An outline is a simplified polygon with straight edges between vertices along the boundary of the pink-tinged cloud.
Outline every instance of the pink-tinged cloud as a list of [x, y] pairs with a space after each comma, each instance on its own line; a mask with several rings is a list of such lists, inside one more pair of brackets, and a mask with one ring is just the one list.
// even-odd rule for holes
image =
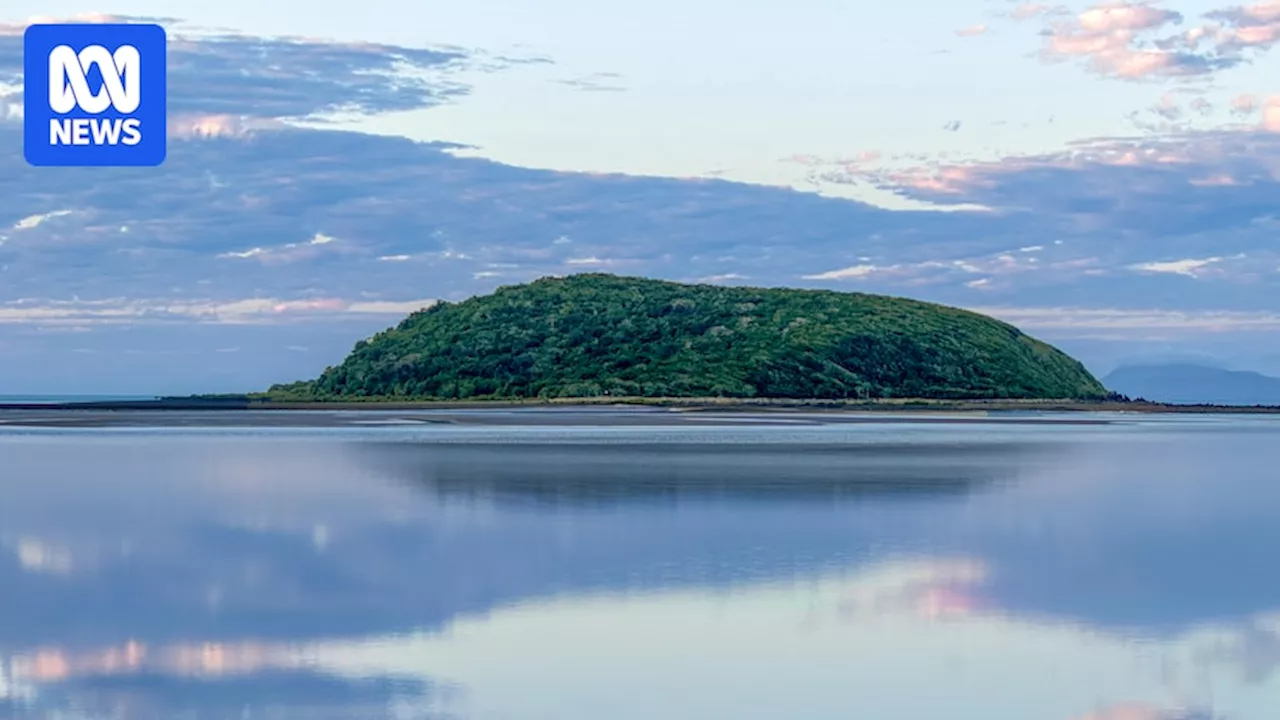
[[61, 24], [65, 23], [96, 24], [117, 23], [126, 22], [127, 18], [111, 14], [95, 13], [83, 13], [70, 16], [47, 16], [41, 15], [29, 17], [25, 22], [17, 23], [0, 23], [0, 35], [22, 35], [28, 26], [39, 24]]
[[1267, 24], [1269, 25], [1254, 25], [1237, 28], [1229, 32], [1228, 43], [1244, 47], [1268, 47], [1274, 44], [1280, 37], [1280, 25]]
[[1147, 703], [1140, 703], [1133, 702], [1113, 705], [1072, 718], [1072, 720], [1173, 720], [1180, 716], [1173, 712]]
[[1247, 94], [1238, 96], [1231, 102], [1232, 111], [1238, 114], [1245, 115], [1254, 113], [1258, 108], [1258, 101], [1256, 97]]
[[1211, 22], [1173, 34], [1166, 26], [1182, 22], [1181, 14], [1143, 2], [1111, 2], [1090, 8], [1070, 19], [1051, 23], [1045, 32], [1044, 56], [1048, 59], [1085, 59], [1090, 70], [1098, 74], [1129, 80], [1207, 74], [1248, 60], [1245, 52], [1265, 50], [1280, 42], [1280, 2], [1214, 11], [1204, 16]]
[[1089, 173], [1108, 168], [1147, 168], [1161, 172], [1130, 178], [1140, 183], [1116, 188], [1116, 192], [1139, 198], [1172, 191], [1177, 185], [1193, 182], [1200, 185], [1248, 185], [1265, 178], [1280, 178], [1280, 142], [1262, 129], [1280, 133], [1280, 96], [1275, 97], [1260, 125], [1250, 131], [1228, 131], [1180, 134], [1162, 139], [1103, 139], [1075, 144], [1061, 152], [1030, 156], [1011, 156], [998, 160], [939, 166], [935, 164], [889, 168], [845, 168], [845, 173], [831, 172], [823, 178], [830, 182], [866, 183], [889, 192], [900, 192], [913, 199], [964, 206], [979, 206], [995, 212], [1029, 200], [1016, 190], [1017, 177], [1028, 173], [1055, 172]]
[[1042, 3], [1025, 3], [1015, 7], [1010, 13], [1010, 17], [1015, 20], [1025, 20], [1049, 13], [1055, 10], [1053, 7]]
[[975, 37], [985, 34], [988, 30], [988, 26], [984, 24], [978, 24], [956, 30], [955, 32], [959, 37]]
[[1271, 23], [1280, 22], [1280, 2], [1266, 2], [1247, 6], [1236, 6], [1216, 11], [1210, 14], [1212, 18], [1228, 21], [1240, 25], [1263, 25]]
[[1280, 96], [1272, 96], [1266, 102], [1262, 110], [1262, 128], [1270, 132], [1275, 132], [1280, 133]]
[[1179, 21], [1182, 17], [1178, 13], [1138, 3], [1115, 3], [1098, 6], [1085, 11], [1077, 17], [1077, 23], [1084, 31], [1092, 33], [1103, 33], [1121, 30], [1142, 30], [1156, 28], [1166, 24]]
[[257, 130], [278, 129], [285, 126], [279, 121], [225, 114], [180, 114], [169, 119], [168, 128], [168, 137], [178, 139], [238, 138], [248, 136]]
[[1244, 49], [1265, 50], [1280, 42], [1280, 1], [1246, 6], [1238, 6], [1209, 13], [1208, 17], [1219, 23], [1213, 27], [1213, 38], [1217, 51], [1224, 54], [1238, 54]]
[[1205, 187], [1219, 187], [1236, 186], [1240, 184], [1235, 178], [1230, 175], [1223, 173], [1218, 173], [1202, 178], [1193, 179], [1189, 181], [1190, 185]]

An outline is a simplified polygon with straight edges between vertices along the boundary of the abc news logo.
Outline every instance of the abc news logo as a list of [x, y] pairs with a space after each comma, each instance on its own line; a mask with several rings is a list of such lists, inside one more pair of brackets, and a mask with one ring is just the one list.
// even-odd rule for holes
[[[111, 108], [124, 115], [135, 112], [141, 103], [140, 54], [136, 47], [122, 44], [113, 54], [101, 45], [88, 46], [78, 53], [70, 46], [61, 45], [50, 51], [48, 102], [53, 112], [66, 116], [77, 109], [96, 116]], [[50, 119], [49, 139], [50, 145], [137, 145], [142, 141], [141, 122], [138, 118], [102, 118]], [[102, 76], [102, 86], [98, 93], [91, 92], [86, 71], [96, 66]]]
[[161, 26], [137, 24], [52, 24], [28, 26], [24, 40], [24, 152], [29, 164], [48, 166], [152, 166], [162, 164], [166, 154], [166, 36]]

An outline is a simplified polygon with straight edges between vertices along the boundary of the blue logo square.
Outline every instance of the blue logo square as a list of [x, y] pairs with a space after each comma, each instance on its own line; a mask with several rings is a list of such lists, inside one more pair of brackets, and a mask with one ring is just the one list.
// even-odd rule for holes
[[33, 166], [158, 166], [165, 160], [167, 144], [167, 36], [162, 26], [151, 24], [38, 24], [27, 27], [24, 38], [24, 156]]

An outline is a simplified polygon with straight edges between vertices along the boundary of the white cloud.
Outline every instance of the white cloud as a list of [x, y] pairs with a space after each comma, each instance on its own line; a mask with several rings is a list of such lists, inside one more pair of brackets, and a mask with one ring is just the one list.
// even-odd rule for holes
[[360, 314], [387, 315], [406, 315], [430, 307], [439, 301], [432, 299], [424, 299], [399, 302], [390, 301], [364, 302], [352, 303], [345, 308], [346, 312]]
[[67, 550], [53, 546], [37, 538], [26, 537], [20, 539], [17, 544], [16, 552], [19, 563], [24, 570], [35, 573], [68, 574], [72, 568], [72, 559], [70, 554]]
[[1198, 259], [1185, 259], [1172, 261], [1150, 262], [1131, 265], [1131, 269], [1143, 272], [1161, 274], [1176, 274], [1194, 278], [1200, 276], [1203, 269], [1221, 261], [1225, 258], [1217, 257]]
[[375, 315], [402, 316], [433, 305], [437, 301], [433, 299], [398, 301], [356, 301], [340, 298], [313, 298], [288, 300], [258, 297], [233, 300], [200, 300], [174, 301], [166, 299], [131, 299], [119, 298], [93, 301], [23, 300], [0, 304], [0, 324], [66, 325], [111, 324], [132, 324], [181, 320], [220, 324], [262, 324], [314, 319], [329, 320], [342, 316]]
[[1280, 313], [1263, 311], [1183, 311], [1160, 309], [1081, 308], [1077, 307], [975, 307], [967, 309], [1000, 319], [1023, 328], [1065, 331], [1110, 330], [1167, 330], [1201, 332], [1248, 331], [1260, 331], [1273, 332], [1280, 329]]
[[257, 247], [246, 251], [234, 252], [229, 252], [218, 255], [219, 258], [236, 258], [245, 259], [259, 256], [267, 253], [267, 251], [263, 248]]
[[696, 279], [694, 282], [701, 283], [719, 283], [734, 280], [746, 280], [750, 277], [734, 273], [725, 274], [708, 276]]
[[24, 108], [22, 102], [17, 98], [23, 89], [21, 85], [0, 82], [0, 121], [15, 121], [22, 120], [24, 116]]
[[261, 262], [276, 263], [290, 262], [307, 259], [315, 256], [318, 248], [335, 244], [337, 240], [333, 237], [317, 232], [311, 239], [302, 243], [290, 243], [274, 248], [255, 247], [244, 251], [233, 251], [220, 254], [218, 258], [237, 259], [258, 258]]
[[866, 277], [883, 269], [873, 265], [867, 264], [860, 264], [840, 269], [812, 275], [807, 275], [803, 276], [804, 279], [815, 280], [840, 280]]
[[74, 212], [70, 210], [59, 210], [46, 213], [28, 216], [17, 221], [12, 227], [13, 230], [27, 230], [35, 228], [52, 219], [69, 215]]
[[411, 255], [396, 255], [380, 256], [377, 260], [385, 262], [403, 262], [411, 260]]

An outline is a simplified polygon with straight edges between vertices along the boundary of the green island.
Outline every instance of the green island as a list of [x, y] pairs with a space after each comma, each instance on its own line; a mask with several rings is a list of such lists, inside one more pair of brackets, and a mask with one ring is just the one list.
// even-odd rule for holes
[[503, 287], [490, 294], [454, 303], [441, 302], [411, 315], [394, 327], [358, 343], [348, 357], [313, 380], [275, 386], [252, 399], [279, 403], [507, 401], [668, 401], [696, 399], [719, 401], [833, 401], [892, 404], [908, 401], [1106, 401], [1110, 393], [1080, 362], [1008, 324], [973, 312], [914, 300], [862, 293], [699, 285], [599, 274], [581, 274]]

